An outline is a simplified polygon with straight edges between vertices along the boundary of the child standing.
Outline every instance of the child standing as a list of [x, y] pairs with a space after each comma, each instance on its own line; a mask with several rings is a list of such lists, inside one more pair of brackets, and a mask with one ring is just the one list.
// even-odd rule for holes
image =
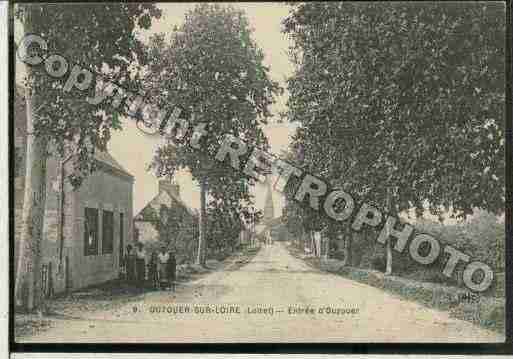
[[141, 289], [144, 285], [145, 280], [146, 276], [146, 252], [143, 247], [144, 247], [142, 243], [140, 243], [140, 242], [136, 244], [137, 249], [135, 254], [136, 258], [136, 266], [137, 286]]

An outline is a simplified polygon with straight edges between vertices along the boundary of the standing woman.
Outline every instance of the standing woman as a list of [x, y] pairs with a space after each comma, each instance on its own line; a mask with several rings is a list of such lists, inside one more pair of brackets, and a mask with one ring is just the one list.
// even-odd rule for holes
[[136, 260], [132, 245], [128, 244], [126, 248], [125, 264], [126, 276], [128, 283], [132, 284], [133, 285], [136, 279], [136, 273], [135, 262]]
[[137, 248], [136, 253], [136, 267], [137, 283], [138, 288], [142, 288], [144, 284], [146, 271], [146, 253], [143, 247], [143, 243], [138, 242], [136, 245]]
[[158, 258], [157, 254], [155, 251], [151, 252], [149, 265], [148, 274], [148, 278], [151, 282], [153, 288], [155, 289], [159, 289], [160, 287], [159, 275], [158, 270]]
[[169, 250], [169, 258], [167, 262], [167, 272], [168, 282], [174, 293], [175, 290], [176, 272], [176, 259], [175, 254], [173, 250]]
[[170, 284], [169, 283], [168, 272], [167, 267], [169, 259], [169, 254], [166, 250], [165, 247], [161, 247], [158, 256], [158, 264], [159, 282], [162, 288], [162, 283]]

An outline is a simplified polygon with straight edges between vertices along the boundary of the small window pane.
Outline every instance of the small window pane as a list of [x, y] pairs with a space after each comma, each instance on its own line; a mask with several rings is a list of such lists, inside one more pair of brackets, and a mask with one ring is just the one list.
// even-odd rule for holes
[[102, 250], [102, 254], [109, 254], [113, 252], [113, 212], [103, 210], [103, 227]]

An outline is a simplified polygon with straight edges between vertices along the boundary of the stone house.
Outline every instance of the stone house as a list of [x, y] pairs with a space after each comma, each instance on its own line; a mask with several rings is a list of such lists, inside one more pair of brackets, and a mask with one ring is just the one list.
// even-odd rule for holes
[[[149, 257], [150, 252], [156, 250], [163, 244], [172, 247], [175, 251], [178, 263], [192, 262], [197, 249], [198, 231], [198, 214], [184, 203], [180, 197], [179, 185], [170, 180], [159, 180], [158, 185], [158, 192], [134, 218], [134, 226], [135, 236], [134, 241], [140, 242], [148, 249], [147, 254]], [[161, 235], [158, 228], [165, 228], [161, 230]]]
[[[109, 153], [96, 151], [95, 158], [99, 168], [84, 180], [80, 187], [74, 189], [66, 178], [72, 171], [71, 157], [62, 159], [52, 156], [47, 159], [46, 188], [46, 203], [43, 236], [41, 245], [42, 255], [42, 268], [43, 288], [47, 295], [64, 291], [73, 290], [115, 279], [119, 274], [120, 257], [124, 254], [121, 250], [128, 239], [132, 238], [132, 196], [134, 178]], [[26, 126], [25, 105], [22, 89], [18, 87], [15, 99], [14, 127], [15, 149], [14, 197], [15, 207], [14, 219], [15, 235], [14, 241], [15, 249], [14, 271], [16, 271], [21, 231], [25, 177]]]

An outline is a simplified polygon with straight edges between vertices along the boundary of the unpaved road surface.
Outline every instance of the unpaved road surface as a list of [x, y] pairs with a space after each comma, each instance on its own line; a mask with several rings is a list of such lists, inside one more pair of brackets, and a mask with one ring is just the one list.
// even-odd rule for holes
[[[77, 313], [71, 318], [54, 319], [52, 328], [35, 336], [23, 338], [22, 342], [100, 342], [149, 343], [168, 342], [175, 343], [198, 342], [236, 343], [245, 342], [492, 342], [504, 342], [504, 335], [480, 328], [468, 322], [450, 318], [448, 313], [426, 308], [416, 303], [404, 300], [375, 288], [313, 269], [302, 261], [290, 255], [283, 243], [276, 243], [262, 248], [252, 261], [236, 270], [222, 270], [180, 287], [175, 294], [163, 291], [145, 294], [140, 301], [123, 305], [108, 311], [88, 313]], [[214, 313], [196, 313], [195, 310], [205, 312], [207, 307]], [[297, 308], [312, 309], [298, 314]]]

